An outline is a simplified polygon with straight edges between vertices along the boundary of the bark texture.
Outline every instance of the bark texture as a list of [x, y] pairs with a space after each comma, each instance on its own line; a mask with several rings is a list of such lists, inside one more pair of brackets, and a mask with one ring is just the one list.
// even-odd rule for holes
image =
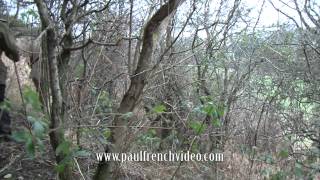
[[[49, 75], [51, 95], [52, 96], [50, 118], [50, 131], [49, 136], [51, 145], [54, 151], [55, 151], [60, 144], [65, 141], [64, 136], [62, 125], [62, 116], [63, 118], [62, 109], [62, 97], [59, 79], [59, 73], [56, 48], [57, 48], [57, 40], [55, 30], [47, 8], [45, 4], [42, 0], [35, 0], [37, 6], [41, 21], [42, 29], [46, 31], [45, 41], [47, 57], [49, 65]], [[59, 173], [59, 179], [64, 180], [73, 180], [72, 168], [68, 165], [66, 165], [63, 171]], [[62, 152], [61, 154], [56, 154], [56, 160], [58, 164], [64, 160], [65, 156]]]
[[[142, 94], [144, 88], [146, 84], [150, 66], [154, 45], [154, 39], [162, 22], [173, 13], [182, 2], [184, 0], [169, 0], [167, 3], [160, 7], [160, 8], [151, 18], [147, 23], [145, 27], [143, 37], [142, 43], [142, 48], [139, 57], [136, 69], [134, 73], [135, 75], [131, 77], [131, 81], [129, 89], [126, 92], [122, 100], [118, 109], [119, 114], [124, 114], [130, 112], [132, 112], [138, 103]], [[112, 136], [111, 140], [115, 147], [107, 147], [105, 151], [108, 152], [124, 152], [124, 150], [129, 148], [130, 139], [130, 129], [122, 127], [130, 125], [130, 120], [122, 118], [121, 116], [116, 116], [114, 120], [114, 125], [118, 128], [114, 128], [112, 132]], [[109, 162], [101, 162], [98, 166], [94, 179], [97, 180], [115, 179], [119, 178], [119, 174], [117, 164], [112, 164], [111, 167]]]

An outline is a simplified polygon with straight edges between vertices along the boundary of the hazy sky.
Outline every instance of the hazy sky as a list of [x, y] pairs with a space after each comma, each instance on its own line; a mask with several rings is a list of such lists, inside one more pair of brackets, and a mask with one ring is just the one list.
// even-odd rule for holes
[[[260, 18], [260, 20], [259, 24], [262, 25], [268, 26], [274, 24], [275, 24], [279, 21], [282, 22], [288, 19], [280, 13], [276, 12], [278, 11], [274, 9], [269, 1], [270, 0], [266, 0], [264, 4]], [[252, 14], [250, 15], [257, 17], [262, 5], [263, 1], [264, 0], [245, 0], [242, 2], [248, 6], [248, 7], [253, 8], [254, 8]], [[293, 12], [288, 8], [277, 0], [272, 0], [272, 1], [277, 8], [281, 9], [281, 10], [289, 13], [292, 14]], [[284, 0], [287, 1], [289, 0]]]
[[[259, 24], [262, 25], [268, 26], [276, 23], [279, 21], [280, 23], [288, 21], [288, 18], [279, 12], [271, 5], [270, 1], [279, 9], [295, 19], [297, 22], [301, 22], [299, 20], [299, 16], [295, 10], [294, 11], [295, 6], [293, 0], [265, 0], [264, 8], [263, 9], [260, 20]], [[253, 12], [252, 16], [257, 15], [263, 2], [263, 0], [243, 0], [242, 2], [246, 4], [249, 7], [254, 8], [254, 12]], [[317, 5], [319, 11], [320, 5], [320, 0], [307, 0]], [[298, 0], [299, 6], [300, 4], [300, 9], [303, 9], [302, 5], [303, 7], [304, 0]], [[306, 18], [306, 21], [308, 21], [308, 18]]]

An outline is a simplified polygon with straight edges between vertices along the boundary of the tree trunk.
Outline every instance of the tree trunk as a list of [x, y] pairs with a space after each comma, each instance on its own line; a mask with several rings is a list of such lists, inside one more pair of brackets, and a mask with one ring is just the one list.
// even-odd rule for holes
[[[157, 33], [160, 26], [164, 19], [174, 12], [179, 5], [184, 0], [169, 0], [167, 3], [160, 7], [160, 8], [152, 17], [148, 22], [144, 30], [142, 49], [139, 58], [136, 70], [135, 71], [135, 75], [131, 77], [131, 81], [130, 86], [123, 98], [118, 109], [119, 114], [124, 114], [130, 112], [132, 112], [138, 103], [141, 96], [144, 88], [147, 82], [147, 78], [153, 50], [154, 44], [154, 38]], [[105, 150], [106, 153], [113, 152], [120, 153], [129, 148], [130, 129], [124, 128], [130, 124], [130, 119], [129, 121], [123, 118], [119, 115], [117, 115], [114, 120], [114, 125], [117, 127], [112, 130], [112, 137], [110, 142], [114, 144], [114, 148], [107, 147]], [[118, 170], [117, 164], [113, 164], [113, 168], [109, 162], [101, 162], [98, 166], [94, 179], [97, 180], [116, 179], [120, 176], [118, 172], [111, 172], [111, 169]]]
[[[55, 31], [47, 9], [45, 3], [41, 0], [35, 0], [39, 13], [43, 30], [46, 30], [46, 50], [49, 67], [49, 76], [51, 93], [52, 99], [51, 103], [50, 126], [50, 131], [49, 136], [51, 145], [54, 151], [54, 152], [61, 143], [65, 141], [64, 136], [62, 125], [63, 114], [62, 113], [62, 97], [59, 79], [59, 74], [57, 58], [56, 56], [57, 40]], [[72, 170], [71, 166], [67, 164], [62, 172], [59, 173], [59, 178], [62, 180], [73, 180]], [[65, 159], [65, 155], [62, 153], [56, 155], [57, 164], [61, 163]]]

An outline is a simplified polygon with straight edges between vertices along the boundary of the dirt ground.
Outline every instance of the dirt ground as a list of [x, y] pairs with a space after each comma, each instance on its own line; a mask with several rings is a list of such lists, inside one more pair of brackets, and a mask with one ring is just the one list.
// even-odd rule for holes
[[[0, 141], [0, 180], [4, 179], [13, 180], [47, 180], [56, 179], [56, 174], [54, 171], [55, 162], [54, 157], [49, 157], [53, 154], [48, 140], [45, 142], [46, 146], [44, 154], [39, 154], [33, 159], [29, 158], [27, 154], [23, 143], [19, 143], [12, 141], [8, 142]], [[12, 121], [11, 123], [12, 131], [16, 131], [23, 127], [23, 121], [24, 116], [20, 113], [21, 103], [21, 99], [18, 86], [17, 79], [12, 62], [6, 58], [2, 58], [8, 68], [8, 72], [7, 89], [11, 90], [6, 92], [6, 96], [14, 107], [10, 113]], [[22, 86], [32, 86], [31, 80], [29, 78], [29, 69], [26, 63], [26, 59], [22, 57], [22, 60], [17, 63], [17, 66], [19, 74], [20, 82]]]
[[[37, 154], [38, 157], [31, 159], [27, 154], [23, 143], [19, 143], [12, 141], [6, 142], [2, 141], [0, 144], [0, 179], [18, 180], [51, 180], [56, 179], [56, 174], [54, 171], [54, 158], [49, 156], [53, 154], [49, 145], [49, 143], [47, 140], [45, 143], [48, 148], [45, 148], [45, 152], [42, 154]], [[12, 124], [13, 131], [19, 130], [19, 128], [23, 127], [23, 116], [15, 112], [11, 112]]]

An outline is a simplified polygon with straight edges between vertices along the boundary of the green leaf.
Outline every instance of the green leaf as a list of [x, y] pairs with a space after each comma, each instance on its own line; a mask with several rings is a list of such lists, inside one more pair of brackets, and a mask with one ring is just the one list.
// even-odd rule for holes
[[209, 96], [201, 96], [200, 99], [201, 100], [205, 102], [212, 101], [212, 98]]
[[212, 116], [215, 111], [215, 109], [214, 105], [209, 103], [209, 104], [206, 105], [203, 110], [206, 114]]
[[195, 107], [193, 110], [193, 112], [198, 113], [203, 113], [203, 109], [202, 111], [203, 108], [201, 104], [200, 106]]
[[33, 124], [33, 123], [37, 121], [35, 117], [33, 116], [27, 116], [27, 120], [31, 123]]
[[35, 10], [31, 9], [28, 9], [26, 13], [29, 15], [34, 17], [35, 18], [39, 17], [38, 16], [38, 15]]
[[36, 120], [33, 124], [33, 131], [34, 131], [36, 136], [38, 137], [42, 137], [45, 131], [45, 129], [42, 123], [41, 123], [37, 121]]
[[155, 106], [152, 110], [153, 112], [158, 113], [162, 113], [166, 111], [166, 107], [163, 105], [162, 104]]
[[83, 150], [79, 150], [77, 151], [72, 155], [75, 157], [86, 157], [90, 156], [90, 152]]
[[225, 108], [222, 106], [218, 106], [217, 110], [216, 108], [217, 115], [218, 113], [219, 118], [223, 117], [223, 116], [225, 112]]
[[265, 177], [267, 177], [272, 173], [272, 169], [270, 168], [266, 168], [261, 170], [261, 175]]
[[22, 130], [24, 131], [17, 131], [13, 132], [12, 137], [15, 141], [20, 142], [25, 142], [32, 137], [31, 136], [26, 130]]
[[157, 133], [155, 129], [149, 129], [147, 132], [147, 136], [150, 137], [155, 137]]
[[36, 157], [35, 156], [35, 145], [32, 140], [32, 138], [31, 138], [27, 140], [26, 145], [26, 151], [28, 155], [32, 158]]
[[75, 75], [78, 79], [79, 78], [82, 76], [84, 69], [84, 65], [82, 64], [78, 64], [75, 69]]
[[55, 170], [60, 173], [64, 171], [66, 164], [59, 164], [55, 166]]
[[279, 152], [279, 156], [282, 158], [288, 158], [289, 157], [289, 153], [288, 150], [282, 150]]
[[[194, 142], [192, 145], [191, 150], [192, 152], [197, 153], [198, 153], [200, 148], [199, 149], [199, 145], [198, 142]], [[191, 143], [191, 142], [190, 141], [190, 143]]]
[[0, 108], [3, 110], [10, 111], [11, 107], [10, 101], [6, 100], [4, 100], [4, 101], [0, 103]]
[[45, 148], [45, 146], [42, 140], [38, 138], [36, 139], [37, 141], [37, 145], [40, 151], [43, 152], [44, 152]]
[[202, 123], [198, 121], [192, 121], [189, 123], [189, 127], [197, 134], [201, 134], [204, 133], [205, 129], [206, 131], [207, 125]]
[[58, 154], [62, 153], [66, 155], [70, 154], [70, 152], [71, 142], [67, 141], [65, 141], [60, 144], [59, 145], [56, 150], [56, 155], [60, 155]]
[[295, 167], [294, 172], [297, 177], [303, 177], [303, 171], [302, 167], [299, 163], [295, 163]]
[[275, 163], [274, 162], [273, 157], [270, 155], [266, 155], [266, 158], [265, 156], [266, 163], [271, 164]]
[[23, 95], [26, 103], [31, 105], [34, 110], [39, 111], [41, 110], [41, 103], [37, 92], [33, 90], [29, 87], [27, 87], [24, 91]]
[[112, 133], [110, 129], [108, 128], [107, 127], [104, 131], [103, 136], [104, 134], [105, 139], [109, 139], [111, 137]]
[[220, 127], [221, 125], [221, 121], [218, 119], [213, 119], [212, 121], [212, 125], [215, 127]]
[[285, 180], [286, 178], [285, 179], [285, 174], [281, 171], [277, 172], [277, 173], [272, 175], [270, 179], [273, 180]]

